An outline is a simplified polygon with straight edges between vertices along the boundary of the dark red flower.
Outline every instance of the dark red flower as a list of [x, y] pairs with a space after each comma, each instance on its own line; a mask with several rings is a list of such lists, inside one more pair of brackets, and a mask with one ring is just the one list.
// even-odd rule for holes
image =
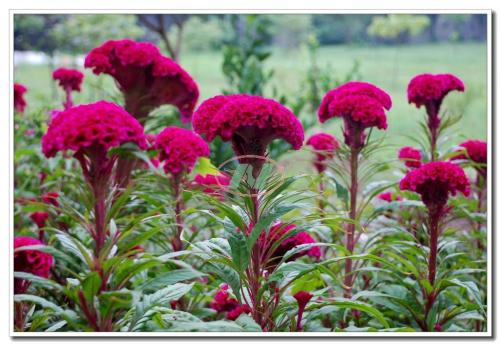
[[27, 92], [27, 88], [24, 85], [16, 83], [14, 85], [14, 107], [15, 111], [22, 113], [23, 113], [27, 104], [24, 98], [24, 94]]
[[302, 329], [302, 319], [303, 313], [308, 302], [312, 299], [313, 295], [306, 291], [300, 291], [293, 295], [293, 297], [297, 300], [298, 306], [297, 327], [297, 331], [301, 331]]
[[[296, 150], [301, 147], [304, 139], [304, 133], [302, 125], [291, 111], [276, 101], [258, 96], [242, 95], [231, 95], [227, 96], [217, 96], [204, 101], [196, 111], [193, 117], [193, 127], [196, 132], [205, 137], [209, 142], [220, 136], [223, 141], [231, 141], [236, 156], [243, 156], [252, 155], [261, 157], [265, 156], [268, 145], [275, 139], [284, 139]], [[254, 168], [254, 175], [258, 175], [264, 161], [260, 159], [242, 157], [239, 162], [252, 164]]]
[[453, 157], [453, 159], [467, 159], [479, 164], [487, 164], [487, 142], [480, 140], [467, 140], [459, 145], [462, 149], [463, 153], [459, 155]]
[[[45, 278], [49, 277], [51, 267], [53, 266], [53, 258], [50, 254], [37, 250], [23, 250], [14, 252], [14, 271], [19, 272], [26, 272]], [[27, 246], [42, 245], [43, 243], [36, 239], [28, 237], [14, 237], [14, 249]], [[31, 283], [22, 279], [14, 278], [14, 290], [15, 294], [20, 294], [25, 293]]]
[[215, 295], [213, 300], [210, 304], [210, 307], [215, 310], [219, 313], [226, 313], [226, 319], [233, 320], [237, 319], [242, 313], [249, 313], [250, 309], [248, 305], [239, 303], [235, 298], [231, 298], [228, 291], [229, 287], [227, 284], [222, 284], [220, 288]]
[[421, 166], [422, 164], [422, 156], [421, 151], [415, 148], [409, 146], [405, 146], [400, 149], [398, 154], [398, 158], [403, 161], [406, 167], [413, 168], [417, 168]]
[[74, 69], [63, 68], [59, 68], [54, 70], [52, 76], [54, 80], [58, 81], [59, 85], [65, 90], [81, 92], [81, 85], [84, 77], [83, 73], [78, 70]]
[[447, 94], [452, 91], [458, 91], [463, 92], [465, 89], [463, 82], [458, 78], [451, 74], [421, 74], [413, 77], [408, 86], [407, 93], [409, 103], [414, 103], [418, 108], [423, 105], [429, 108], [433, 108], [433, 112], [438, 113], [442, 101]]
[[399, 196], [392, 195], [394, 194], [388, 191], [386, 192], [381, 193], [376, 197], [380, 200], [388, 202], [396, 201], [400, 201], [402, 200], [401, 196], [397, 195]]
[[211, 154], [208, 145], [199, 135], [187, 129], [172, 126], [164, 129], [161, 133], [157, 135], [154, 144], [155, 149], [159, 151], [158, 160], [162, 162], [165, 173], [169, 174], [189, 173], [194, 166], [199, 157], [207, 157]]
[[316, 158], [314, 164], [316, 168], [320, 173], [326, 170], [326, 165], [324, 161], [328, 159], [332, 159], [335, 151], [340, 148], [340, 144], [334, 136], [327, 133], [318, 133], [313, 135], [307, 140], [306, 145], [310, 146], [314, 149]]
[[33, 213], [30, 216], [31, 220], [39, 227], [37, 228], [41, 228], [45, 227], [47, 219], [48, 219], [49, 215], [47, 212], [38, 211]]
[[204, 176], [199, 174], [196, 175], [194, 179], [195, 185], [203, 186], [203, 192], [212, 195], [222, 197], [224, 196], [220, 193], [223, 192], [225, 187], [229, 186], [231, 179], [231, 177], [224, 173], [221, 173], [217, 175], [208, 174]]
[[57, 199], [58, 199], [59, 195], [57, 192], [47, 192], [41, 196], [42, 202], [47, 203], [45, 204], [50, 204], [56, 207], [59, 207], [59, 203]]
[[318, 110], [318, 116], [321, 123], [333, 117], [342, 117], [344, 121], [344, 136], [346, 144], [354, 148], [359, 148], [363, 146], [365, 138], [364, 129], [371, 127], [376, 127], [380, 129], [387, 129], [387, 121], [385, 111], [390, 109], [392, 105], [391, 97], [383, 90], [371, 84], [363, 82], [349, 82], [330, 91], [324, 96], [322, 101]]
[[430, 209], [436, 207], [441, 208], [446, 205], [449, 195], [455, 195], [459, 192], [467, 196], [470, 194], [470, 185], [469, 180], [461, 167], [449, 162], [431, 162], [407, 173], [405, 177], [400, 182], [400, 189], [413, 191], [420, 194], [425, 205]]
[[139, 122], [124, 110], [115, 104], [103, 101], [96, 102], [98, 103], [77, 106], [66, 110], [52, 120], [47, 131], [42, 139], [42, 150], [46, 157], [54, 157], [57, 151], [62, 151], [71, 150], [76, 152], [80, 152], [90, 150], [101, 149], [107, 152], [110, 148], [117, 147], [124, 143], [133, 142], [143, 149], [147, 147], [143, 129]]
[[185, 122], [189, 121], [199, 96], [199, 91], [196, 84], [189, 74], [174, 61], [166, 57], [162, 56], [158, 48], [149, 42], [137, 42], [127, 39], [122, 40], [110, 40], [90, 51], [85, 60], [85, 68], [91, 68], [95, 74], [107, 74], [113, 76], [125, 97], [125, 109], [138, 118], [146, 117], [153, 109], [165, 104], [170, 104], [177, 107], [181, 115], [181, 119]]

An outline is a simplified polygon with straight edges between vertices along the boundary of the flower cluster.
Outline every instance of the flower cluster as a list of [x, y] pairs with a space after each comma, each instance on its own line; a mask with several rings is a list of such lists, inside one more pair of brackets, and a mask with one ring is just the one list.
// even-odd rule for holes
[[392, 193], [388, 191], [386, 192], [380, 193], [377, 197], [378, 199], [386, 202], [401, 201], [402, 199], [402, 197], [398, 195], [396, 196]]
[[172, 126], [166, 128], [160, 133], [156, 137], [154, 144], [154, 148], [160, 152], [158, 158], [160, 162], [164, 162], [163, 166], [165, 173], [169, 173], [175, 175], [181, 173], [188, 173], [191, 171], [199, 157], [207, 157], [211, 154], [208, 145], [199, 135], [187, 129]]
[[420, 168], [410, 171], [400, 182], [400, 189], [413, 191], [421, 195], [423, 203], [429, 208], [434, 207], [443, 207], [447, 202], [449, 195], [455, 195], [459, 192], [467, 196], [470, 191], [470, 185], [469, 180], [461, 167], [449, 162], [431, 162], [421, 166]]
[[127, 142], [133, 142], [143, 149], [147, 146], [144, 134], [143, 129], [139, 122], [124, 110], [115, 104], [102, 101], [93, 104], [81, 105], [65, 110], [52, 120], [47, 131], [42, 139], [42, 150], [46, 157], [53, 157], [59, 151], [72, 150], [76, 152], [83, 151], [87, 149], [96, 148], [107, 150]]
[[340, 147], [340, 143], [338, 141], [334, 136], [327, 133], [318, 133], [313, 135], [307, 140], [306, 145], [310, 146], [315, 150], [316, 158], [314, 164], [318, 172], [322, 172], [326, 170], [326, 164], [323, 162], [328, 159], [332, 159], [334, 152]]
[[437, 114], [443, 99], [450, 91], [458, 91], [462, 92], [465, 90], [464, 83], [457, 77], [451, 74], [421, 74], [414, 77], [410, 82], [407, 89], [408, 102], [415, 104], [418, 108], [424, 105], [429, 109], [430, 107]]
[[212, 195], [220, 196], [220, 191], [225, 187], [230, 185], [231, 177], [224, 173], [221, 173], [216, 175], [210, 174], [204, 175], [197, 174], [194, 179], [195, 184], [203, 187], [203, 192]]
[[228, 291], [229, 287], [227, 284], [222, 284], [219, 291], [215, 295], [213, 300], [210, 304], [210, 307], [215, 310], [219, 313], [227, 313], [225, 317], [229, 320], [235, 320], [243, 313], [250, 313], [250, 307], [246, 304], [242, 304], [238, 302], [235, 298], [231, 298]]
[[78, 70], [74, 69], [63, 68], [59, 68], [53, 71], [52, 76], [54, 80], [58, 81], [59, 85], [65, 90], [74, 91], [81, 91], [81, 85], [84, 77], [83, 73]]
[[387, 120], [385, 110], [389, 110], [393, 104], [390, 97], [386, 92], [372, 84], [364, 82], [349, 82], [330, 91], [324, 96], [322, 101], [318, 110], [318, 116], [321, 123], [322, 123], [333, 117], [342, 117], [344, 121], [344, 135], [346, 144], [354, 148], [359, 148], [363, 146], [365, 137], [364, 130], [370, 127], [376, 127], [380, 129], [387, 129]]
[[467, 140], [459, 145], [464, 152], [452, 158], [455, 159], [469, 159], [475, 163], [482, 164], [487, 164], [487, 142], [480, 140]]
[[127, 39], [122, 40], [110, 40], [91, 50], [85, 60], [85, 68], [91, 68], [95, 74], [107, 74], [112, 76], [118, 84], [125, 97], [126, 108], [130, 113], [139, 118], [147, 116], [150, 111], [164, 104], [172, 104], [179, 109], [183, 121], [189, 121], [199, 96], [198, 87], [190, 75], [175, 62], [167, 57], [162, 56], [158, 48], [151, 43], [143, 42], [137, 42]]
[[[50, 270], [53, 265], [53, 258], [50, 254], [37, 250], [23, 250], [21, 251], [14, 251], [14, 271], [19, 272], [26, 272], [40, 277], [47, 278], [49, 277]], [[27, 246], [40, 245], [43, 243], [38, 240], [30, 237], [14, 237], [14, 249]], [[14, 280], [14, 292], [17, 294], [25, 293], [30, 283], [22, 279], [16, 278]]]
[[24, 94], [27, 92], [27, 88], [24, 85], [16, 83], [14, 85], [14, 107], [15, 111], [22, 113], [23, 113], [27, 104], [24, 98]]
[[398, 154], [398, 158], [403, 161], [406, 167], [411, 168], [419, 168], [422, 164], [422, 156], [421, 151], [415, 148], [409, 146], [405, 146], [400, 149]]

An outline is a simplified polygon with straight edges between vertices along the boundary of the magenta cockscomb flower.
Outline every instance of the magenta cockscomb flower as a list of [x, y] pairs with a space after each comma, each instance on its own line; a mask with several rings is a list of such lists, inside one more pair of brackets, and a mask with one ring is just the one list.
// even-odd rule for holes
[[220, 288], [216, 293], [213, 300], [210, 304], [210, 307], [215, 310], [219, 313], [226, 313], [225, 317], [229, 320], [236, 320], [241, 314], [246, 313], [250, 313], [250, 307], [246, 304], [241, 304], [237, 299], [231, 298], [228, 291], [229, 287], [227, 284], [222, 284]]
[[[49, 278], [50, 270], [54, 262], [52, 255], [39, 250], [15, 250], [18, 248], [44, 244], [40, 241], [30, 237], [14, 237], [14, 271], [19, 272], [26, 272], [44, 278]], [[17, 278], [14, 278], [14, 294], [21, 294], [25, 293], [30, 285], [29, 281]]]
[[110, 40], [90, 51], [85, 60], [85, 67], [92, 69], [95, 74], [108, 74], [114, 78], [125, 97], [125, 109], [138, 118], [144, 118], [154, 109], [165, 104], [171, 104], [178, 108], [181, 115], [181, 119], [185, 122], [189, 121], [199, 96], [198, 87], [192, 77], [174, 61], [162, 55], [156, 46], [147, 42], [138, 42], [127, 39], [122, 40]]
[[54, 71], [52, 75], [54, 80], [58, 81], [59, 85], [65, 91], [66, 99], [63, 104], [65, 109], [71, 108], [73, 106], [72, 95], [73, 91], [81, 92], [81, 85], [84, 77], [83, 73], [78, 70], [74, 69], [63, 68], [59, 68]]
[[394, 195], [392, 192], [388, 191], [386, 192], [380, 193], [377, 197], [377, 199], [387, 202], [400, 201], [402, 200], [402, 197], [398, 195]]
[[318, 133], [313, 135], [307, 140], [306, 144], [312, 147], [315, 152], [315, 159], [314, 164], [318, 172], [320, 173], [326, 170], [327, 165], [325, 161], [333, 158], [335, 151], [340, 148], [340, 144], [334, 136], [327, 133]]
[[383, 90], [369, 83], [363, 82], [349, 82], [330, 91], [324, 96], [322, 101], [318, 110], [318, 115], [320, 122], [324, 122], [333, 117], [342, 117], [344, 122], [344, 133], [345, 143], [349, 146], [355, 148], [363, 147], [366, 136], [364, 130], [370, 127], [375, 127], [386, 130], [387, 126], [387, 120], [385, 110], [390, 110], [392, 103], [390, 96]]
[[422, 200], [427, 207], [441, 207], [445, 206], [450, 195], [455, 195], [459, 192], [467, 196], [470, 191], [470, 185], [469, 180], [461, 167], [455, 164], [448, 162], [431, 162], [421, 166], [420, 168], [410, 171], [400, 182], [400, 189], [413, 191], [421, 195]]
[[196, 111], [193, 117], [193, 127], [196, 132], [205, 137], [209, 142], [220, 136], [223, 141], [231, 141], [235, 154], [240, 157], [240, 162], [251, 164], [254, 169], [254, 175], [257, 176], [265, 160], [247, 156], [265, 157], [268, 145], [275, 139], [282, 139], [286, 141], [296, 150], [301, 147], [304, 139], [304, 131], [300, 122], [291, 111], [276, 101], [258, 96], [242, 95], [230, 95], [228, 96], [217, 96], [204, 101]]
[[487, 170], [486, 166], [487, 162], [487, 142], [480, 140], [468, 140], [458, 145], [461, 149], [462, 153], [458, 155], [453, 157], [452, 160], [468, 160], [474, 163], [476, 171], [482, 176], [486, 178]]
[[230, 185], [231, 177], [226, 174], [221, 172], [221, 173], [216, 175], [210, 174], [203, 175], [197, 174], [194, 179], [194, 185], [202, 187], [204, 193], [219, 197], [219, 199], [223, 200], [223, 194], [226, 188], [226, 187]]
[[449, 92], [454, 91], [464, 92], [465, 88], [464, 83], [457, 77], [451, 74], [429, 74], [427, 73], [418, 75], [411, 79], [407, 89], [408, 102], [415, 104], [418, 108], [424, 105], [429, 113], [438, 114], [441, 105], [444, 98]]
[[400, 149], [398, 153], [398, 158], [403, 161], [406, 167], [411, 168], [419, 168], [422, 164], [422, 155], [421, 151], [413, 147], [407, 146], [405, 146]]
[[14, 87], [14, 110], [20, 113], [23, 113], [25, 109], [27, 104], [24, 95], [27, 91], [27, 88], [23, 85], [15, 82]]
[[299, 291], [293, 295], [294, 299], [296, 300], [298, 304], [297, 323], [297, 331], [301, 331], [302, 329], [302, 319], [303, 313], [307, 304], [312, 299], [313, 295], [306, 291]]
[[49, 215], [47, 212], [39, 211], [31, 213], [30, 215], [30, 219], [36, 224], [38, 228], [44, 228], [46, 224], [47, 218], [48, 220]]
[[156, 136], [154, 143], [154, 147], [159, 153], [158, 160], [162, 162], [165, 173], [174, 175], [188, 173], [192, 170], [199, 157], [207, 157], [211, 154], [208, 145], [199, 135], [187, 129], [172, 126], [166, 128]]
[[41, 199], [45, 204], [49, 204], [55, 206], [55, 207], [59, 207], [59, 201], [58, 203], [59, 194], [56, 192], [48, 192], [41, 195]]

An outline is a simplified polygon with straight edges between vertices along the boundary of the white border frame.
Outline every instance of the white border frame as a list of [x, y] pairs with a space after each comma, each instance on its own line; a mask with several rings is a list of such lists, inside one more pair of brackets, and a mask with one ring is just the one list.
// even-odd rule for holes
[[[492, 228], [493, 224], [492, 211], [493, 203], [492, 164], [488, 164], [487, 213], [487, 318], [487, 332], [411, 332], [405, 333], [391, 332], [348, 332], [344, 333], [310, 332], [269, 332], [265, 333], [251, 332], [84, 332], [50, 332], [15, 332], [12, 320], [13, 312], [13, 279], [12, 275], [13, 261], [12, 249], [14, 236], [13, 231], [9, 232], [9, 336], [16, 338], [52, 337], [57, 338], [87, 337], [91, 338], [112, 337], [118, 338], [127, 337], [182, 338], [219, 338], [259, 338], [263, 337], [278, 338], [298, 337], [303, 338], [381, 338], [458, 338], [490, 338], [494, 337], [493, 328], [493, 296], [492, 292], [493, 270], [493, 239]], [[443, 10], [379, 9], [355, 10], [351, 9], [341, 10], [317, 9], [312, 10], [300, 9], [166, 9], [160, 10], [154, 9], [78, 10], [73, 9], [69, 10], [54, 9], [46, 10], [10, 9], [9, 14], [9, 160], [9, 229], [14, 229], [14, 172], [13, 168], [14, 146], [13, 92], [14, 76], [13, 65], [14, 45], [13, 38], [14, 14], [50, 14], [54, 13], [63, 14], [115, 14], [165, 13], [178, 14], [186, 13], [205, 14], [230, 13], [241, 14], [251, 13], [274, 14], [382, 14], [391, 13], [401, 14], [406, 13], [429, 14], [487, 14], [487, 115], [488, 129], [487, 133], [488, 155], [488, 162], [493, 162], [493, 153], [492, 74], [492, 56], [493, 52], [492, 41], [492, 10], [487, 9], [481, 10]]]

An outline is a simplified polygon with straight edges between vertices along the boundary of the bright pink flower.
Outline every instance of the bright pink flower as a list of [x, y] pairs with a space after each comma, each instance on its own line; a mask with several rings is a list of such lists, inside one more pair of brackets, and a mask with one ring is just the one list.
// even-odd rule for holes
[[405, 166], [411, 168], [419, 168], [422, 164], [422, 155], [420, 150], [414, 148], [409, 146], [405, 146], [400, 149], [398, 154], [398, 158], [403, 161], [404, 161]]
[[298, 306], [297, 327], [297, 331], [301, 331], [302, 329], [302, 319], [303, 313], [308, 302], [312, 299], [313, 295], [306, 291], [300, 291], [293, 295], [293, 297], [297, 300]]
[[[234, 153], [238, 156], [255, 155], [260, 157], [265, 156], [268, 145], [275, 139], [284, 139], [296, 150], [301, 147], [304, 139], [304, 131], [300, 122], [291, 111], [276, 101], [258, 96], [242, 95], [230, 95], [228, 96], [217, 96], [204, 101], [196, 111], [193, 117], [193, 127], [196, 132], [204, 136], [210, 142], [218, 136], [224, 141], [232, 141]], [[252, 164], [254, 171], [259, 171], [265, 161], [251, 158], [246, 159], [242, 157], [239, 162]]]
[[82, 153], [86, 151], [99, 149], [107, 152], [110, 148], [117, 147], [124, 143], [131, 142], [136, 143], [142, 150], [147, 147], [143, 129], [139, 122], [124, 110], [115, 104], [103, 101], [96, 102], [98, 103], [77, 106], [64, 111], [58, 116], [52, 120], [47, 131], [42, 139], [42, 150], [46, 157], [53, 157], [59, 151], [73, 150], [76, 153]]
[[410, 82], [408, 86], [407, 93], [409, 103], [414, 103], [418, 108], [423, 105], [427, 108], [432, 108], [435, 113], [439, 113], [439, 109], [443, 99], [450, 91], [458, 91], [463, 92], [465, 89], [463, 82], [458, 78], [451, 74], [421, 74], [414, 77]]
[[430, 209], [436, 207], [441, 208], [446, 205], [449, 195], [456, 195], [458, 191], [467, 196], [470, 194], [470, 185], [469, 180], [461, 167], [449, 162], [431, 162], [407, 173], [405, 177], [400, 182], [400, 189], [413, 191], [421, 195], [423, 203]]
[[58, 68], [53, 72], [52, 76], [54, 80], [58, 81], [59, 85], [65, 90], [81, 92], [81, 85], [84, 77], [83, 73], [78, 70], [74, 69], [62, 68]]
[[161, 133], [156, 136], [154, 146], [159, 152], [158, 158], [160, 162], [164, 162], [163, 166], [165, 173], [175, 174], [184, 173], [189, 173], [194, 166], [199, 157], [207, 157], [211, 154], [208, 145], [199, 135], [187, 129], [172, 126], [164, 129]]
[[453, 159], [469, 159], [474, 162], [480, 164], [487, 164], [487, 142], [480, 140], [467, 140], [459, 145], [465, 152], [457, 156], [453, 157]]
[[[26, 272], [45, 278], [49, 277], [51, 267], [53, 266], [53, 258], [50, 254], [37, 250], [24, 250], [20, 251], [14, 252], [14, 271], [19, 272]], [[14, 237], [14, 249], [27, 246], [38, 245], [42, 245], [43, 243], [36, 239], [28, 237]], [[25, 293], [31, 283], [22, 279], [14, 278], [14, 290], [15, 294], [20, 294]]]
[[98, 47], [91, 50], [85, 60], [85, 68], [91, 68], [95, 74], [105, 73], [112, 76], [116, 81], [125, 97], [125, 108], [136, 117], [141, 118], [147, 116], [150, 111], [164, 104], [170, 104], [176, 106], [181, 114], [181, 119], [185, 122], [189, 121], [199, 96], [199, 90], [192, 77], [174, 61], [166, 57], [162, 56], [158, 48], [149, 42], [137, 42], [127, 39], [123, 40], [110, 40]]
[[57, 192], [47, 192], [41, 196], [42, 201], [46, 204], [50, 204], [56, 207], [59, 207], [59, 203], [57, 199], [58, 199], [59, 195]]
[[222, 197], [221, 192], [224, 192], [225, 187], [229, 186], [231, 179], [231, 177], [224, 173], [221, 173], [217, 175], [208, 174], [204, 176], [197, 174], [194, 179], [195, 184], [203, 187], [203, 192], [208, 194]]
[[318, 110], [318, 116], [321, 123], [333, 117], [342, 117], [344, 121], [344, 135], [346, 144], [354, 148], [359, 148], [363, 146], [365, 138], [364, 129], [371, 127], [376, 127], [380, 129], [387, 129], [387, 121], [385, 111], [390, 109], [392, 105], [391, 97], [383, 90], [371, 84], [363, 82], [349, 82], [330, 91], [324, 96], [322, 101]]
[[400, 201], [402, 200], [401, 196], [394, 196], [394, 194], [388, 191], [386, 192], [381, 193], [376, 197], [380, 200], [388, 202], [396, 201]]
[[27, 104], [24, 98], [24, 94], [27, 92], [27, 88], [24, 85], [16, 83], [14, 85], [14, 107], [15, 111], [22, 113], [23, 113]]
[[47, 212], [39, 211], [35, 212], [30, 215], [31, 220], [39, 227], [37, 228], [41, 228], [45, 227], [47, 219], [48, 219], [49, 215]]
[[215, 310], [219, 313], [227, 312], [226, 319], [233, 320], [237, 319], [242, 313], [249, 313], [250, 309], [248, 305], [239, 303], [235, 298], [231, 298], [228, 291], [229, 287], [227, 284], [222, 284], [220, 288], [215, 295], [213, 300], [210, 304], [210, 307]]
[[322, 172], [326, 170], [326, 164], [323, 162], [328, 159], [332, 159], [335, 151], [340, 148], [340, 144], [334, 136], [327, 133], [318, 133], [313, 135], [307, 140], [306, 145], [310, 145], [315, 151], [316, 158], [314, 163], [316, 168], [318, 172]]

